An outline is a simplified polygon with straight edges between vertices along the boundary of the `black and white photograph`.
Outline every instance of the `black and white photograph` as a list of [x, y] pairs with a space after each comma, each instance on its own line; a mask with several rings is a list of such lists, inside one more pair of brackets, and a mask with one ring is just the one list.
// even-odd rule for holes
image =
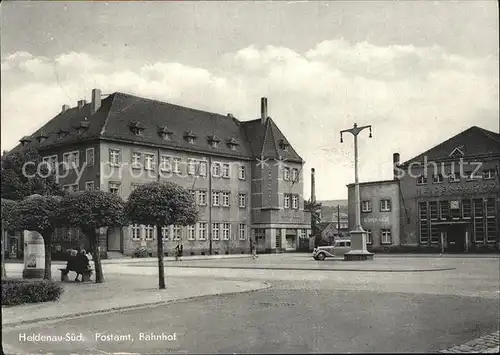
[[199, 1], [6, 1], [1, 2], [1, 222], [2, 354], [100, 355], [129, 354], [500, 353], [500, 170], [499, 2], [491, 0]]

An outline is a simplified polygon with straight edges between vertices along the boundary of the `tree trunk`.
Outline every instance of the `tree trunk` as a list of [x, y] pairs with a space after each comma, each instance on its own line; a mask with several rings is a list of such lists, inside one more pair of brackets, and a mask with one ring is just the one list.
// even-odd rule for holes
[[2, 232], [1, 239], [2, 237], [1, 244], [1, 253], [2, 251], [1, 260], [2, 274], [2, 278], [5, 279], [7, 278], [5, 266], [5, 236], [6, 232], [2, 225]]
[[156, 226], [157, 232], [157, 247], [158, 265], [159, 287], [159, 289], [165, 289], [166, 287], [165, 281], [164, 266], [164, 255], [163, 242], [162, 235], [161, 230], [162, 232], [162, 228], [161, 224]]
[[51, 273], [51, 268], [52, 236], [53, 232], [52, 231], [50, 232], [45, 232], [42, 236], [44, 240], [45, 252], [45, 264], [44, 279], [48, 280], [52, 280]]
[[104, 280], [101, 261], [100, 256], [100, 251], [98, 247], [98, 238], [97, 234], [94, 229], [94, 231], [90, 231], [86, 233], [85, 233], [88, 237], [90, 246], [92, 251], [95, 269], [94, 271], [95, 273], [95, 277], [96, 283], [102, 283], [105, 281]]

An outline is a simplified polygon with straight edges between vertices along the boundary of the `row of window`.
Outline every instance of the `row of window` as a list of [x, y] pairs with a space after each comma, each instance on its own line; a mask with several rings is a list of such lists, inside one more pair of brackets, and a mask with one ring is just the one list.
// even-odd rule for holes
[[[78, 151], [69, 152], [63, 153], [63, 168], [80, 167], [80, 152]], [[48, 164], [50, 169], [55, 172], [58, 162], [58, 155], [52, 155], [48, 156], [42, 158], [42, 161]], [[94, 148], [87, 148], [85, 154], [85, 158], [86, 158], [85, 162], [87, 167], [93, 166], [95, 162], [95, 152]]]
[[[197, 223], [186, 227], [176, 226], [164, 226], [161, 231], [162, 239], [166, 241], [171, 240], [182, 240], [183, 234], [187, 236], [187, 240], [198, 240], [203, 241], [207, 240], [208, 234], [208, 222], [199, 222]], [[156, 227], [149, 225], [141, 225], [135, 224], [131, 226], [132, 238], [134, 240], [140, 240], [143, 235], [145, 240], [153, 240], [156, 235]], [[232, 228], [232, 223], [212, 223], [212, 240], [232, 240], [231, 235]], [[239, 222], [238, 227], [238, 240], [246, 240], [247, 236], [247, 225]]]
[[[490, 180], [495, 179], [496, 175], [496, 169], [485, 169], [481, 173], [472, 171], [464, 172], [466, 177], [466, 181], [471, 181], [483, 179], [486, 180]], [[453, 183], [460, 182], [461, 180], [460, 172], [453, 172], [448, 178], [448, 182]], [[443, 183], [444, 179], [443, 174], [433, 174], [432, 179], [432, 183]], [[426, 175], [421, 175], [417, 177], [417, 185], [423, 185], [428, 183], [428, 179]]]
[[[392, 244], [392, 236], [391, 229], [385, 228], [379, 230], [380, 244], [383, 245], [388, 245]], [[371, 245], [372, 243], [373, 245], [373, 237], [372, 230], [370, 229], [365, 229], [367, 233], [367, 244]]]
[[[290, 181], [290, 176], [292, 182], [298, 182], [299, 176], [299, 170], [295, 168], [290, 169], [289, 167], [284, 167], [283, 172], [283, 180], [286, 181]], [[291, 171], [291, 176], [290, 174]]]
[[[476, 243], [480, 244], [487, 243], [496, 243], [497, 233], [497, 222], [495, 218], [489, 218], [487, 219], [474, 219], [472, 226], [472, 243]], [[420, 220], [419, 224], [420, 244], [440, 244], [441, 239], [439, 227], [432, 225], [432, 221], [428, 220]]]
[[299, 209], [299, 195], [297, 194], [284, 194], [284, 208], [287, 209]]
[[420, 202], [419, 205], [419, 216], [420, 220], [437, 220], [439, 219], [446, 220], [450, 218], [455, 219], [483, 218], [485, 216], [488, 218], [495, 218], [496, 214], [495, 202], [495, 198], [488, 198], [486, 199], [442, 200], [438, 201]]
[[[390, 212], [392, 207], [391, 206], [391, 200], [387, 199], [382, 199], [379, 204], [380, 210], [380, 212]], [[368, 213], [372, 212], [372, 201], [370, 200], [363, 200], [361, 203], [361, 212], [366, 213]]]

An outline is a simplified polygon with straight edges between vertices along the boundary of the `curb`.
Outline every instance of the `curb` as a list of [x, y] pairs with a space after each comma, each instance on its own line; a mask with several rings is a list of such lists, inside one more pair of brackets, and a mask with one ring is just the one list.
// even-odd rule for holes
[[[173, 266], [173, 268], [187, 268], [210, 269], [228, 269], [251, 270], [268, 270], [291, 271], [319, 271], [321, 272], [326, 271], [331, 272], [335, 271], [360, 272], [383, 272], [387, 273], [394, 272], [402, 273], [409, 272], [426, 272], [445, 271], [456, 270], [456, 268], [448, 268], [426, 269], [399, 270], [398, 269], [388, 270], [366, 269], [336, 269], [300, 268], [296, 268], [274, 267], [251, 267], [239, 266], [235, 267], [223, 266], [192, 266], [188, 265], [186, 266]], [[132, 265], [128, 265], [126, 266], [132, 267]]]
[[194, 296], [163, 301], [159, 301], [140, 304], [126, 306], [114, 307], [106, 309], [76, 313], [59, 316], [55, 316], [38, 318], [17, 322], [6, 323], [2, 322], [2, 328], [14, 328], [21, 325], [39, 323], [49, 321], [60, 320], [83, 317], [91, 315], [112, 313], [120, 311], [125, 311], [152, 307], [162, 305], [172, 304], [189, 301], [207, 299], [216, 296], [229, 296], [244, 293], [249, 293], [271, 288], [271, 284], [267, 282], [259, 282], [264, 285], [264, 287], [241, 291], [223, 292], [206, 295]]

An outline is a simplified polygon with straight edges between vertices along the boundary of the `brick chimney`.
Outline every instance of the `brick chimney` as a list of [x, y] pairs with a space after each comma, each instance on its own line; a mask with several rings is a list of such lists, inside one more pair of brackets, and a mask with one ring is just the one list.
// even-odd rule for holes
[[101, 106], [101, 90], [97, 89], [93, 89], [92, 92], [91, 111], [91, 115], [95, 114], [97, 111]]
[[77, 105], [78, 109], [82, 109], [85, 105], [86, 104], [86, 100], [79, 100], [77, 103]]
[[316, 201], [315, 190], [315, 170], [313, 167], [311, 170], [311, 202], [315, 202]]
[[65, 104], [61, 106], [63, 107], [62, 108], [61, 112], [63, 113], [70, 109], [70, 106]]
[[393, 178], [394, 180], [398, 180], [398, 171], [397, 167], [399, 166], [400, 160], [400, 154], [398, 153], [394, 153], [393, 156]]
[[266, 121], [266, 119], [268, 116], [268, 107], [267, 98], [263, 97], [262, 99], [261, 97], [261, 124], [264, 125], [265, 125]]

